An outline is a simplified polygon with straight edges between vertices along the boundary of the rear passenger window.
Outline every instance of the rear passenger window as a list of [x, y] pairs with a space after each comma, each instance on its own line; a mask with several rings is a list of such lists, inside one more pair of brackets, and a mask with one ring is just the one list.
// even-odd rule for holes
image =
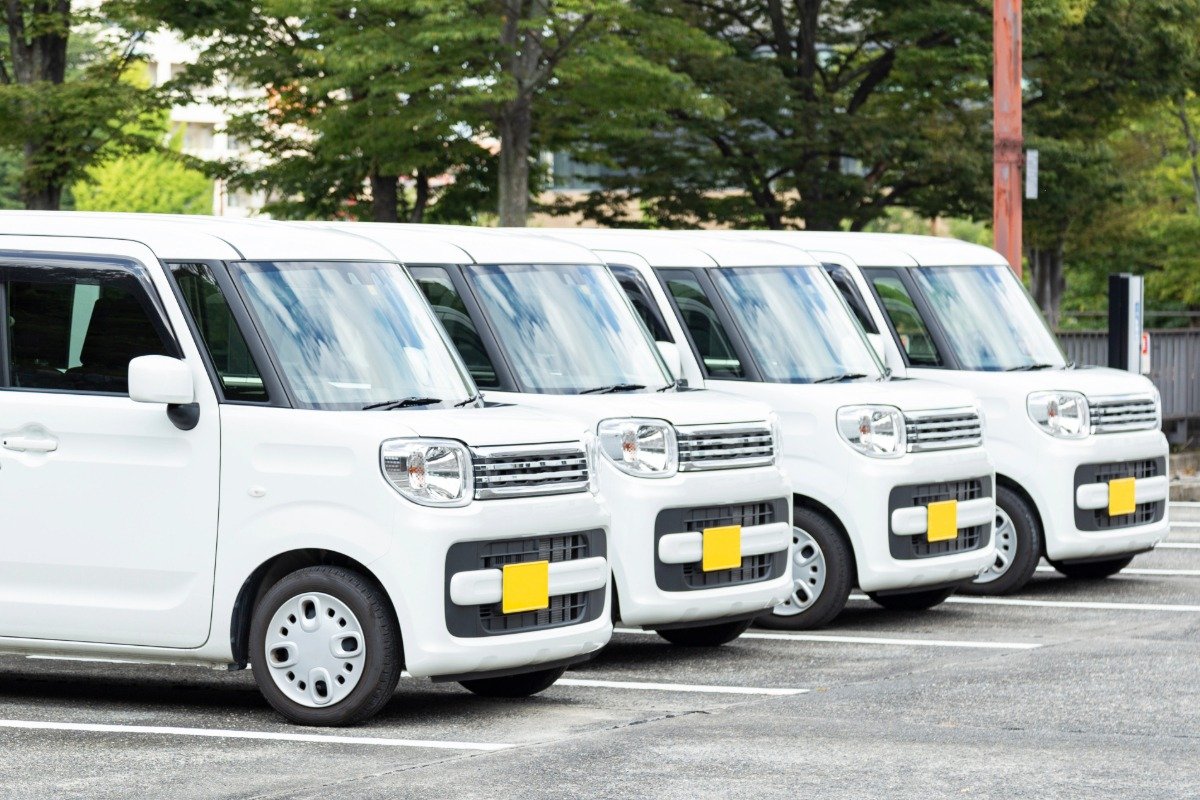
[[710, 300], [697, 280], [686, 273], [667, 273], [666, 286], [674, 300], [684, 324], [687, 328], [709, 377], [715, 379], [741, 379], [745, 377], [743, 366], [734, 349], [727, 332]]
[[226, 298], [217, 284], [210, 268], [204, 264], [181, 264], [172, 266], [172, 272], [201, 339], [207, 350], [226, 399], [247, 402], [267, 402], [269, 398], [261, 374], [251, 354]]
[[899, 277], [891, 274], [871, 274], [870, 280], [893, 327], [910, 364], [914, 366], [941, 366], [943, 362], [930, 335], [927, 327], [905, 285]]
[[501, 389], [498, 374], [464, 302], [454, 285], [448, 271], [439, 267], [415, 267], [410, 270], [438, 319], [446, 330], [478, 387], [482, 389]]
[[13, 277], [5, 283], [7, 304], [9, 387], [20, 389], [126, 394], [129, 362], [140, 355], [175, 355], [140, 283], [133, 275], [118, 271], [32, 268], [13, 271]]

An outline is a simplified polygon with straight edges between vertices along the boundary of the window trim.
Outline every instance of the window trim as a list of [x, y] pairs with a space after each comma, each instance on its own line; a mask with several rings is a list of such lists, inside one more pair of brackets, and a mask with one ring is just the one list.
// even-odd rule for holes
[[85, 272], [92, 270], [124, 273], [133, 279], [141, 293], [137, 298], [147, 312], [147, 317], [162, 341], [169, 356], [182, 360], [185, 358], [180, 342], [146, 265], [137, 260], [125, 257], [38, 251], [14, 251], [0, 255], [0, 314], [4, 317], [3, 331], [0, 336], [0, 391], [11, 392], [123, 398], [129, 399], [128, 393], [62, 389], [15, 387], [11, 385], [11, 351], [8, 333], [9, 300], [7, 287], [15, 274], [36, 273], [40, 270], [59, 268]]
[[[491, 322], [478, 300], [465, 272], [468, 264], [406, 263], [402, 265], [421, 293], [422, 298], [429, 302], [420, 286], [420, 280], [412, 270], [419, 269], [439, 269], [445, 272], [463, 303], [495, 371], [498, 385], [492, 388], [478, 387], [480, 392], [527, 393], [516, 377], [515, 371], [508, 360], [507, 355], [492, 327]], [[461, 360], [463, 357], [439, 318], [438, 323], [445, 333], [450, 345]], [[473, 383], [475, 376], [470, 376]]]
[[[924, 294], [913, 280], [908, 268], [884, 267], [862, 267], [862, 272], [892, 336], [894, 342], [906, 366], [913, 369], [922, 369], [962, 371], [962, 368], [946, 337], [939, 320], [933, 313]], [[902, 284], [908, 293], [942, 361], [941, 365], [912, 364], [900, 339], [899, 334], [873, 279], [875, 275], [893, 276]]]
[[[164, 270], [176, 301], [185, 319], [219, 403], [224, 404], [257, 407], [293, 407], [280, 379], [275, 363], [271, 360], [257, 328], [250, 319], [248, 311], [244, 308], [241, 296], [234, 291], [231, 295], [232, 282], [226, 262], [200, 259], [163, 262]], [[234, 322], [245, 341], [251, 357], [264, 383], [268, 399], [264, 401], [254, 401], [228, 398], [207, 344], [202, 335], [175, 276], [174, 268], [189, 264], [201, 264], [210, 269], [218, 288], [230, 309]]]
[[[691, 348], [700, 371], [705, 380], [721, 380], [765, 383], [758, 365], [752, 356], [740, 330], [728, 309], [725, 300], [708, 273], [708, 268], [678, 267], [661, 267], [654, 271]], [[726, 331], [730, 344], [742, 365], [744, 374], [740, 378], [727, 376], [715, 377], [711, 376], [692, 334], [683, 317], [675, 297], [669, 288], [668, 281], [672, 275], [689, 275], [698, 283]]]

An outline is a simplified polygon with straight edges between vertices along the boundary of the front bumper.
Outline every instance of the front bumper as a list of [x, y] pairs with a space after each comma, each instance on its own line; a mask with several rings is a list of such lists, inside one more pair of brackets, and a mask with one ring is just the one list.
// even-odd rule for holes
[[[791, 488], [782, 472], [776, 466], [681, 473], [667, 480], [627, 477], [605, 462], [600, 471], [600, 496], [605, 497], [613, 514], [610, 554], [620, 618], [625, 624], [650, 628], [693, 622], [700, 623], [756, 613], [782, 602], [791, 588], [787, 557], [791, 542]], [[702, 567], [704, 529], [741, 524], [738, 567], [705, 571]], [[769, 505], [769, 520], [760, 513]]]
[[[383, 558], [370, 565], [393, 599], [402, 633], [406, 668], [414, 677], [465, 676], [538, 670], [543, 665], [572, 661], [600, 650], [608, 641], [612, 630], [608, 588], [608, 514], [603, 504], [589, 492], [568, 495], [477, 501], [463, 508], [425, 509], [407, 506], [398, 522], [400, 539]], [[493, 596], [495, 574], [503, 564], [535, 560], [551, 560], [551, 609], [501, 615]]]

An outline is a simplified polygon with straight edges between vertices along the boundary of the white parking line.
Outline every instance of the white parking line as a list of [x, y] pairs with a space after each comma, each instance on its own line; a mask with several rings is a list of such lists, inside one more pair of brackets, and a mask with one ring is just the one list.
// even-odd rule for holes
[[[1171, 569], [1149, 568], [1124, 568], [1118, 575], [1172, 576], [1195, 577], [1200, 577], [1200, 569]], [[1043, 565], [1036, 568], [1038, 572], [1048, 572], [1053, 573], [1058, 571], [1053, 567]]]
[[510, 748], [515, 745], [500, 743], [484, 743], [328, 735], [274, 732], [154, 726], [51, 722], [0, 719], [0, 728], [127, 734], [138, 734], [263, 740], [331, 744], [342, 744], [482, 751], [496, 751]]
[[1175, 528], [1200, 529], [1200, 521], [1171, 521], [1170, 527]]
[[1188, 542], [1164, 542], [1157, 545], [1155, 549], [1200, 549], [1200, 543]]
[[[1125, 610], [1178, 612], [1195, 613], [1200, 612], [1200, 605], [1107, 602], [1089, 601], [1056, 601], [998, 597], [953, 596], [947, 599], [945, 603], [1057, 608], [1100, 610]], [[866, 595], [852, 594], [850, 600], [870, 600]]]
[[[826, 634], [807, 634], [755, 631], [749, 631], [741, 635], [740, 639], [789, 640], [817, 643], [833, 643], [906, 646], [951, 648], [1030, 650], [1040, 648], [1042, 644], [1011, 642], [919, 639], [891, 637], [873, 637]], [[623, 628], [616, 628], [614, 633], [655, 635], [653, 631]]]
[[810, 689], [796, 688], [777, 688], [704, 685], [669, 683], [602, 680], [567, 678], [560, 678], [554, 686], [571, 686], [678, 692], [775, 696], [789, 696], [808, 693]]

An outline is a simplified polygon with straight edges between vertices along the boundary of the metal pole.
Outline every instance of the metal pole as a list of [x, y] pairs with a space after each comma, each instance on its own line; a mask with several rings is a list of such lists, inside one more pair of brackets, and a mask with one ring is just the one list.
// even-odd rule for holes
[[1021, 31], [1021, 0], [994, 0], [994, 197], [993, 222], [995, 248], [1005, 257], [1019, 277], [1022, 273], [1022, 181], [1021, 170], [1023, 149], [1021, 87], [1022, 66]]

